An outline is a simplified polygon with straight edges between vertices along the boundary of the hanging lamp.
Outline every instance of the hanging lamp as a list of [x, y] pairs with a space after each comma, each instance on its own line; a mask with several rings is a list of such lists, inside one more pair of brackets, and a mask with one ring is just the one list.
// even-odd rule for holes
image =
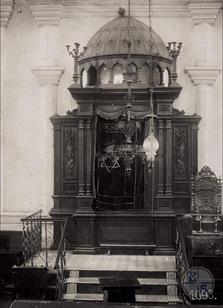
[[159, 148], [159, 143], [154, 134], [154, 122], [153, 103], [153, 89], [151, 89], [150, 92], [150, 100], [151, 114], [151, 118], [149, 132], [148, 136], [145, 139], [143, 143], [143, 151], [145, 152], [146, 158], [147, 161], [150, 168], [152, 168], [154, 165], [155, 158], [157, 154], [157, 152]]

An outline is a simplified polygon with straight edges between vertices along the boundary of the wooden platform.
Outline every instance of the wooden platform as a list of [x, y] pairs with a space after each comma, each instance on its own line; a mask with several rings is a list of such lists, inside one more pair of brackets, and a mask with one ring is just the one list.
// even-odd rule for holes
[[[104, 271], [109, 269], [111, 271], [150, 271], [175, 271], [176, 267], [175, 260], [175, 256], [161, 256], [123, 255], [75, 255], [70, 251], [66, 251], [66, 269], [71, 270], [89, 270]], [[56, 258], [56, 251], [48, 251], [49, 259], [49, 267], [53, 268]], [[44, 252], [42, 252], [40, 257], [38, 254], [34, 259], [34, 266], [44, 266], [44, 262], [43, 257]]]
[[74, 270], [84, 270], [107, 271], [105, 270], [114, 271], [166, 271], [176, 271], [175, 256], [147, 256], [135, 255], [137, 256], [129, 255], [71, 255], [73, 254], [67, 256], [67, 269]]

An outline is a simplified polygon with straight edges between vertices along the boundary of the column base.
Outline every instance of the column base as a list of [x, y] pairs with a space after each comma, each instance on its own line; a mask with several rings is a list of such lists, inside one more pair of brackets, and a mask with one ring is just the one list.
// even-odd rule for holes
[[89, 213], [89, 214], [85, 213], [81, 214], [75, 213], [73, 216], [75, 225], [76, 225], [75, 235], [76, 243], [76, 247], [73, 252], [76, 253], [94, 254], [96, 253], [95, 248], [95, 216]]
[[94, 213], [94, 210], [92, 208], [93, 196], [91, 195], [78, 195], [78, 205], [76, 213]]

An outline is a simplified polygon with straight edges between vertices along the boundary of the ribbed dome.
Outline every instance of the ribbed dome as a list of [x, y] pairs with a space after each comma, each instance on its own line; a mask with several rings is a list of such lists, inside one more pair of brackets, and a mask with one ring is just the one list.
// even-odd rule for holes
[[[127, 44], [128, 38], [128, 17], [121, 14], [119, 16], [105, 25], [100, 29], [96, 33], [90, 40], [87, 45], [87, 49], [82, 60], [90, 58], [111, 55], [122, 55], [128, 53], [128, 48]], [[145, 55], [156, 56], [165, 58], [169, 59], [169, 55], [164, 42], [161, 39], [154, 31], [142, 22], [132, 17], [130, 19], [130, 29], [131, 41], [132, 45], [131, 50], [132, 55]]]

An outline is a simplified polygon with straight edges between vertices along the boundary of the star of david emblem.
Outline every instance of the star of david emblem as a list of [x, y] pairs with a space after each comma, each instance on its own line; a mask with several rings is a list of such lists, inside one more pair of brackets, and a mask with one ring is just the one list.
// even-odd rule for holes
[[113, 156], [113, 157], [109, 159], [111, 160], [110, 165], [108, 161], [107, 162], [108, 158], [109, 157], [104, 157], [102, 160], [101, 164], [101, 168], [106, 168], [107, 172], [111, 173], [113, 169], [120, 168], [120, 166], [119, 161], [118, 163], [119, 157], [117, 156]]

